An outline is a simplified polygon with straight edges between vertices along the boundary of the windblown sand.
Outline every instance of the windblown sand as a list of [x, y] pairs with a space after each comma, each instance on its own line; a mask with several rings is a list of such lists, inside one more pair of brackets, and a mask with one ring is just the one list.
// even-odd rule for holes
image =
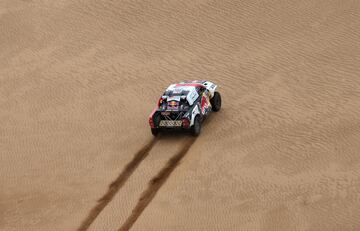
[[[0, 230], [60, 231], [69, 230], [198, 230], [346, 230], [360, 230], [360, 2], [355, 0], [330, 0], [212, 1], [64, 0], [55, 1], [37, 0], [0, 0]], [[205, 79], [217, 83], [223, 99], [222, 111], [212, 114], [203, 127], [202, 134], [196, 139], [184, 134], [171, 134], [153, 138], [148, 125], [148, 116], [168, 84], [185, 79]]]

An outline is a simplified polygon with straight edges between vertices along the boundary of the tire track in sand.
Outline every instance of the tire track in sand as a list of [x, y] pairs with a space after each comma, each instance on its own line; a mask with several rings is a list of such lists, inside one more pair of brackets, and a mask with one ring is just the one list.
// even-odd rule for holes
[[185, 143], [183, 147], [180, 151], [170, 158], [167, 163], [150, 182], [146, 190], [142, 194], [138, 202], [132, 211], [130, 215], [118, 230], [119, 231], [126, 231], [130, 229], [139, 217], [155, 196], [158, 191], [166, 181], [171, 174], [175, 169], [191, 147], [194, 142], [195, 142], [196, 138], [189, 138]]
[[151, 150], [158, 140], [158, 138], [154, 138], [144, 146], [136, 153], [131, 161], [127, 164], [123, 170], [115, 180], [110, 184], [107, 192], [99, 199], [97, 204], [91, 209], [87, 217], [83, 221], [80, 226], [77, 230], [80, 231], [86, 231], [98, 216], [101, 212], [112, 200], [116, 194], [136, 169], [139, 165], [147, 156]]

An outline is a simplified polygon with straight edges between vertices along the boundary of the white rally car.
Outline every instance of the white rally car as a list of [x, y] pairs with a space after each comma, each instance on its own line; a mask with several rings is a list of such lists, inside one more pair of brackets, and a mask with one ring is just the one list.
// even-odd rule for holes
[[214, 111], [216, 112], [220, 110], [221, 106], [221, 98], [220, 93], [216, 91], [218, 86], [213, 83], [208, 81], [185, 81], [179, 83], [170, 85], [166, 90], [159, 100], [157, 106], [149, 116], [149, 122], [152, 134], [156, 136], [161, 130], [176, 129], [180, 129], [191, 130], [194, 135], [196, 136], [200, 134], [202, 121], [208, 116], [210, 112]]

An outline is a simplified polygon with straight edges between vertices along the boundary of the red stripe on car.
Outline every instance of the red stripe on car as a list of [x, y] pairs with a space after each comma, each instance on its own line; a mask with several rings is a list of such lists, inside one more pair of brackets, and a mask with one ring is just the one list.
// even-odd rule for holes
[[154, 113], [158, 110], [157, 109], [156, 107], [149, 116], [149, 123], [151, 127], [151, 128], [155, 128], [155, 126], [153, 121], [153, 117]]

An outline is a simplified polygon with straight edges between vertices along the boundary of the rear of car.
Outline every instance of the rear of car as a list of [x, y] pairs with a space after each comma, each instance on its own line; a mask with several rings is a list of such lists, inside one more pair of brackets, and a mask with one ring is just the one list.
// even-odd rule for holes
[[199, 135], [201, 128], [201, 123], [209, 113], [215, 109], [211, 103], [211, 98], [213, 98], [216, 86], [210, 82], [206, 82], [193, 81], [191, 82], [184, 82], [177, 84], [173, 84], [169, 86], [159, 100], [157, 106], [149, 116], [149, 122], [151, 129], [153, 135], [157, 135], [160, 131], [167, 130], [191, 130], [194, 135]]

